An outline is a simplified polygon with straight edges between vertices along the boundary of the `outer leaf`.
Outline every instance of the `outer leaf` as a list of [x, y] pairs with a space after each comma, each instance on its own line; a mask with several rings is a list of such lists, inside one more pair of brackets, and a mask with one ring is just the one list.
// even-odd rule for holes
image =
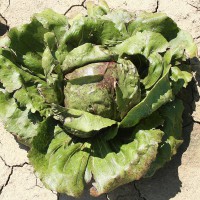
[[[37, 170], [37, 173], [47, 187], [52, 190], [55, 190], [62, 193], [67, 193], [67, 194], [75, 197], [79, 197], [82, 193], [84, 189], [84, 175], [87, 162], [89, 155], [86, 149], [90, 147], [90, 144], [75, 143], [70, 144], [70, 137], [57, 126], [55, 129], [55, 139], [52, 140], [50, 145], [46, 154], [38, 150], [38, 148], [34, 148], [30, 151], [29, 156], [31, 162]], [[44, 133], [48, 139], [47, 133], [44, 132]], [[44, 141], [44, 137], [42, 141]]]
[[45, 28], [51, 30], [52, 30], [56, 27], [62, 26], [66, 26], [67, 24], [67, 20], [65, 16], [56, 12], [51, 9], [47, 9], [42, 12], [38, 14], [35, 14], [34, 16], [44, 27]]
[[101, 16], [107, 14], [110, 10], [107, 4], [104, 0], [100, 0], [99, 3], [99, 5], [95, 5], [94, 3], [90, 1], [86, 2], [88, 16], [92, 17], [96, 17]]
[[192, 37], [188, 32], [181, 30], [178, 34], [176, 38], [171, 41], [170, 42], [170, 46], [172, 53], [173, 54], [175, 58], [181, 58], [186, 52], [186, 55], [190, 58], [196, 57], [197, 55], [197, 46], [194, 42]]
[[71, 50], [85, 43], [93, 43], [91, 44], [101, 45], [112, 46], [119, 43], [126, 38], [127, 38], [127, 35], [122, 33], [116, 28], [114, 23], [111, 21], [99, 19], [97, 18], [83, 17], [73, 23], [65, 38], [65, 41], [68, 46], [69, 49]]
[[17, 56], [18, 62], [19, 62], [24, 65], [36, 75], [43, 74], [42, 66], [38, 64], [41, 62], [41, 55], [43, 51], [44, 47], [44, 41], [43, 39], [44, 35], [47, 31], [37, 20], [33, 19], [31, 23], [29, 24], [24, 25], [18, 28], [14, 28], [9, 31], [8, 36], [9, 36], [11, 41], [10, 46], [11, 49], [14, 50]]
[[54, 11], [50, 9], [47, 9], [42, 12], [33, 16], [42, 24], [44, 28], [50, 30], [48, 31], [52, 31], [55, 34], [56, 38], [56, 42], [57, 44], [61, 44], [64, 38], [65, 32], [66, 34], [66, 29], [68, 29], [68, 24], [67, 19], [64, 15], [57, 13]]
[[19, 103], [24, 107], [30, 108], [33, 112], [38, 111], [43, 115], [44, 115], [48, 116], [50, 111], [49, 110], [50, 106], [47, 104], [52, 103], [57, 103], [59, 98], [56, 93], [55, 94], [54, 88], [49, 87], [46, 82], [35, 76], [21, 69], [16, 65], [6, 58], [0, 55], [0, 70], [1, 68], [0, 80], [5, 88], [9, 93], [15, 92], [14, 96]]
[[6, 120], [5, 127], [7, 130], [17, 136], [19, 140], [27, 145], [30, 145], [34, 136], [36, 136], [38, 132], [37, 131], [38, 126], [41, 121], [41, 117], [39, 115], [33, 114], [28, 109], [24, 110], [20, 109], [16, 109], [14, 113]]
[[115, 25], [119, 30], [123, 30], [124, 27], [123, 26], [131, 21], [133, 17], [133, 14], [127, 11], [123, 10], [113, 10], [112, 12], [108, 13], [108, 14], [101, 17], [103, 19], [109, 20], [113, 21], [116, 25]]
[[56, 120], [51, 116], [43, 120], [39, 125], [37, 131], [38, 134], [33, 138], [32, 145], [35, 148], [39, 151], [43, 153], [46, 153], [47, 148], [48, 148], [51, 141], [53, 139], [55, 127], [57, 124]]
[[182, 129], [182, 118], [183, 106], [182, 101], [176, 99], [176, 100], [172, 102], [167, 104], [160, 109], [160, 113], [165, 120], [164, 125], [162, 129], [165, 135], [164, 134], [164, 139], [158, 150], [158, 154], [155, 161], [152, 164], [146, 176], [152, 176], [155, 172], [157, 170], [163, 166], [164, 164], [170, 160], [172, 156], [176, 154], [177, 150], [178, 147], [182, 144], [183, 140], [181, 139]]
[[[36, 111], [35, 107], [38, 107], [34, 105], [36, 103], [33, 103], [33, 101], [30, 95], [30, 86], [29, 88], [23, 87], [22, 88], [16, 91], [13, 97], [18, 101], [16, 102], [19, 102], [22, 107], [27, 107], [27, 109], [30, 109], [32, 113], [35, 113]], [[33, 90], [31, 90], [34, 92], [37, 92]], [[28, 91], [29, 90], [29, 93]]]
[[145, 174], [147, 169], [146, 166], [150, 165], [152, 161], [156, 158], [158, 144], [161, 140], [162, 135], [162, 131], [158, 130], [149, 130], [145, 131], [141, 130], [136, 133], [134, 141], [127, 144], [121, 144], [118, 139], [113, 141], [109, 144], [99, 137], [100, 138], [95, 139], [93, 147], [93, 153], [89, 160], [91, 167], [91, 172], [95, 181], [92, 188], [90, 189], [90, 193], [94, 196], [98, 196], [104, 193], [109, 192], [119, 186], [125, 184], [134, 180], [138, 180]]
[[147, 31], [143, 31], [145, 32], [137, 32], [136, 35], [134, 35], [131, 37], [125, 40], [120, 44], [119, 44], [115, 47], [112, 48], [114, 52], [120, 55], [124, 55], [124, 54], [128, 55], [141, 54], [147, 57], [152, 53], [155, 52], [165, 52], [168, 46], [169, 45], [167, 41], [161, 34], [153, 32]]
[[8, 92], [11, 93], [16, 90], [20, 88], [22, 84], [22, 79], [21, 81], [20, 73], [17, 71], [12, 67], [12, 64], [9, 60], [7, 63], [7, 61], [4, 57], [0, 55], [0, 71], [1, 69], [0, 77], [0, 81]]
[[127, 24], [133, 19], [133, 15], [131, 13], [124, 10], [114, 10], [110, 12], [106, 15], [101, 16], [101, 19], [113, 21], [111, 22], [115, 23], [115, 27], [122, 33], [124, 34], [122, 35], [127, 35], [128, 38], [129, 35], [127, 31]]
[[46, 44], [46, 48], [42, 56], [42, 67], [44, 70], [45, 77], [48, 85], [52, 87], [53, 88], [56, 95], [57, 101], [58, 103], [62, 103], [63, 101], [63, 90], [62, 92], [63, 86], [63, 74], [61, 71], [59, 63], [56, 59], [55, 55], [56, 53], [56, 48], [57, 44], [56, 43], [56, 39], [55, 34], [51, 33], [53, 32], [49, 32], [45, 34], [44, 37]]
[[33, 52], [27, 52], [26, 55], [23, 56], [23, 61], [25, 66], [28, 66], [29, 69], [37, 74], [38, 76], [42, 77], [44, 76], [39, 75], [44, 73], [42, 67], [41, 69], [42, 64], [41, 60], [41, 56]]
[[47, 80], [47, 82], [50, 77], [50, 75], [55, 67], [55, 61], [53, 56], [49, 48], [50, 47], [47, 47], [44, 52], [42, 58], [42, 66], [44, 70], [45, 75]]
[[104, 131], [101, 137], [104, 138], [105, 141], [108, 141], [116, 137], [119, 131], [119, 122], [117, 125], [113, 125], [113, 126], [105, 130], [105, 133]]
[[171, 78], [173, 82], [172, 86], [173, 90], [173, 93], [176, 94], [180, 91], [182, 87], [186, 87], [188, 84], [192, 79], [192, 74], [186, 71], [182, 70], [178, 67], [172, 67], [171, 70], [171, 74], [172, 74], [170, 78]]
[[44, 73], [40, 63], [42, 62], [41, 57], [45, 46], [44, 39], [44, 34], [48, 32], [48, 30], [53, 31], [56, 37], [56, 42], [60, 43], [63, 38], [63, 36], [66, 31], [67, 22], [66, 17], [53, 11], [49, 9], [47, 9], [41, 13], [34, 16], [30, 24], [27, 24], [22, 26], [18, 28], [14, 28], [9, 31], [9, 36], [11, 41], [10, 46], [11, 49], [14, 50], [17, 55], [18, 61], [19, 62], [24, 65], [35, 74], [41, 77]]
[[10, 97], [12, 96], [7, 92], [0, 91], [0, 114], [1, 120], [6, 121], [6, 119], [13, 115], [13, 114], [15, 111], [17, 107], [17, 105], [14, 99]]
[[129, 33], [133, 35], [135, 34], [139, 31], [149, 31], [156, 32], [161, 34], [169, 41], [176, 37], [178, 32], [179, 32], [179, 29], [174, 21], [170, 18], [164, 13], [152, 13], [142, 12], [137, 16], [135, 20], [134, 20], [129, 24], [128, 29]]

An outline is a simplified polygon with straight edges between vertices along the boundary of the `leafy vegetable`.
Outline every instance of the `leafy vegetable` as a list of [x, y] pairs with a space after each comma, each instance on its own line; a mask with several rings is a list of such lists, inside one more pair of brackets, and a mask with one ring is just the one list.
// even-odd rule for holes
[[111, 11], [105, 1], [101, 0], [98, 6], [88, 2], [88, 16], [80, 16], [67, 20], [66, 17], [49, 9], [34, 15], [30, 23], [10, 30], [6, 36], [0, 38], [0, 117], [4, 121], [6, 129], [16, 135], [20, 141], [30, 147], [29, 156], [30, 161], [34, 167], [35, 171], [47, 188], [76, 197], [80, 197], [86, 184], [91, 182], [92, 186], [90, 190], [91, 195], [96, 196], [109, 192], [119, 186], [146, 176], [151, 176], [173, 156], [182, 142], [182, 118], [183, 106], [177, 95], [182, 87], [186, 87], [192, 77], [187, 59], [196, 56], [197, 48], [189, 34], [179, 29], [174, 21], [162, 13], [151, 13], [143, 12], [138, 15], [123, 10]]

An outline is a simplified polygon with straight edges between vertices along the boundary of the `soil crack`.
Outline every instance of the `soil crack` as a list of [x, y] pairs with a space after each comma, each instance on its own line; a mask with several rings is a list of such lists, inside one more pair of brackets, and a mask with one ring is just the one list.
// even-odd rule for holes
[[159, 0], [157, 0], [155, 10], [154, 9], [153, 13], [157, 13], [159, 8], [159, 2], [160, 4]]
[[199, 39], [200, 37], [200, 36], [198, 36], [193, 39]]
[[[35, 173], [33, 173], [36, 179], [35, 184], [35, 186], [41, 188], [42, 190], [43, 186], [42, 188], [38, 183], [38, 178]], [[32, 188], [31, 187], [31, 189], [32, 189]]]
[[200, 121], [197, 121], [193, 119], [193, 123], [195, 123], [200, 124]]
[[3, 191], [3, 190], [8, 184], [13, 173], [13, 168], [11, 168], [11, 171], [7, 179], [5, 184], [0, 188], [0, 196], [1, 194]]
[[11, 170], [10, 174], [9, 174], [5, 184], [0, 188], [0, 196], [1, 194], [2, 193], [4, 188], [7, 186], [14, 171], [14, 168], [20, 167], [24, 167], [24, 165], [29, 164], [27, 162], [23, 163], [24, 164], [10, 166], [6, 164], [5, 160], [0, 156], [0, 157], [5, 164], [6, 166], [11, 167]]
[[3, 13], [6, 11], [7, 11], [7, 10], [10, 6], [11, 3], [10, 0], [8, 0], [8, 4], [6, 8]]
[[5, 165], [5, 166], [10, 167], [11, 167], [11, 166], [7, 164], [5, 160], [4, 160], [2, 156], [0, 156], [0, 158], [3, 162]]
[[64, 14], [65, 15], [72, 9], [75, 7], [82, 7], [86, 9], [85, 5], [84, 5], [86, 1], [87, 0], [82, 0], [84, 1], [80, 4], [77, 4], [73, 5], [66, 10]]
[[7, 167], [15, 168], [16, 167], [22, 167], [27, 164], [27, 165], [30, 163], [26, 162], [25, 162], [21, 164], [12, 165], [8, 165], [5, 160], [4, 160], [2, 156], [0, 156], [0, 158], [4, 163]]
[[195, 11], [200, 11], [200, 7], [194, 5], [190, 3], [186, 3], [197, 10]]

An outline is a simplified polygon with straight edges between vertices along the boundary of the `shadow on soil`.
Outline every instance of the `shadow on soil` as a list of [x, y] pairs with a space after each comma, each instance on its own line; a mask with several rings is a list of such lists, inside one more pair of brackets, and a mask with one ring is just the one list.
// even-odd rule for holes
[[2, 36], [8, 31], [9, 27], [6, 25], [2, 23], [0, 23], [0, 36]]

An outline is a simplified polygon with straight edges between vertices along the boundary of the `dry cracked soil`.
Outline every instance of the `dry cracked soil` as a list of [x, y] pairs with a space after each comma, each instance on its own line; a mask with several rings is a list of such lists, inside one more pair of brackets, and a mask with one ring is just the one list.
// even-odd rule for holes
[[[185, 109], [183, 116], [184, 121], [183, 126], [184, 137], [185, 141], [180, 148], [177, 155], [162, 169], [160, 170], [151, 178], [138, 181], [125, 185], [110, 193], [97, 198], [95, 200], [188, 200], [200, 200], [200, 107], [200, 103], [199, 99], [200, 89], [200, 63], [197, 57], [191, 61], [192, 65], [194, 78], [187, 88], [183, 91], [182, 98], [184, 99]], [[0, 123], [0, 200], [73, 200], [74, 198], [45, 189], [39, 179], [35, 176], [27, 158], [27, 149], [22, 145], [18, 143], [12, 135], [5, 130], [2, 123]], [[197, 44], [200, 52], [200, 0], [109, 0], [109, 4], [111, 8], [123, 8], [131, 11], [140, 10], [144, 10], [152, 12], [164, 12], [175, 21], [176, 21], [179, 27], [190, 32]], [[56, 11], [64, 14], [70, 18], [79, 12], [86, 13], [85, 6], [86, 0], [76, 0], [72, 1], [66, 0], [36, 0], [32, 1], [22, 0], [0, 0], [0, 36], [10, 28], [28, 22], [30, 18], [33, 14], [41, 11], [46, 8], [52, 8]], [[86, 192], [81, 199], [84, 200], [91, 200], [96, 198], [90, 197], [86, 190]]]

